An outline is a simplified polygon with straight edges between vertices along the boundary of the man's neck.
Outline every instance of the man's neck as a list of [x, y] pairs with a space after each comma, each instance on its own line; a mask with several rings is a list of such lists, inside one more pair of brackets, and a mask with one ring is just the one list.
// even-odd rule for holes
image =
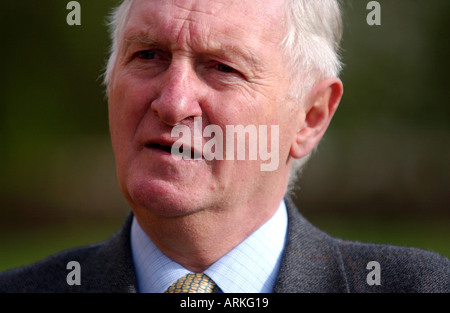
[[188, 215], [173, 217], [156, 216], [148, 212], [144, 215], [136, 215], [139, 224], [160, 250], [170, 258], [192, 272], [202, 272], [244, 240], [274, 215], [281, 200], [274, 200], [273, 203], [255, 204], [249, 207], [239, 208], [232, 210], [204, 210]]

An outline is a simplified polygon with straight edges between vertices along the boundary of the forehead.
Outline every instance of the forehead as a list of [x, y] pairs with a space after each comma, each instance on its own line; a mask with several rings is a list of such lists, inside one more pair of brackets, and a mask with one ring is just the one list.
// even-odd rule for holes
[[135, 0], [131, 8], [125, 28], [125, 41], [129, 40], [150, 41], [154, 40], [181, 49], [204, 45], [212, 46], [216, 43], [232, 46], [236, 44], [242, 44], [258, 49], [263, 45], [273, 44], [278, 45], [281, 41], [286, 26], [284, 20], [283, 0], [190, 0]]

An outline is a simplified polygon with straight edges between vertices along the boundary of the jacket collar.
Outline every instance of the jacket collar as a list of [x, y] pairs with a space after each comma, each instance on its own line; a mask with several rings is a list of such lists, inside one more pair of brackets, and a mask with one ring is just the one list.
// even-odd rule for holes
[[292, 200], [287, 196], [285, 200], [288, 213], [288, 230], [287, 239], [279, 274], [274, 287], [274, 292], [282, 293], [301, 293], [310, 292], [317, 293], [322, 292], [333, 293], [348, 292], [348, 286], [344, 272], [344, 267], [342, 257], [336, 240], [312, 225], [301, 215]]

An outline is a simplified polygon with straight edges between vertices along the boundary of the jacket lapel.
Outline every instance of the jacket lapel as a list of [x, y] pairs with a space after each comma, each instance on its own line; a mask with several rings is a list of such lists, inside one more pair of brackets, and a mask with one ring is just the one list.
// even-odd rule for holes
[[342, 258], [336, 243], [333, 238], [318, 229], [309, 223], [298, 211], [291, 199], [287, 198], [285, 200], [288, 213], [288, 229], [286, 245], [283, 255], [281, 267], [274, 288], [274, 292], [279, 293], [303, 293], [307, 292], [314, 293], [334, 293], [349, 292], [348, 285], [344, 274]]
[[93, 251], [91, 256], [89, 257], [90, 263], [88, 267], [82, 267], [82, 275], [85, 280], [81, 287], [85, 288], [82, 292], [100, 292], [133, 293], [137, 292], [137, 284], [131, 252], [130, 237], [130, 231], [133, 214], [129, 214], [123, 226], [116, 234], [97, 249]]

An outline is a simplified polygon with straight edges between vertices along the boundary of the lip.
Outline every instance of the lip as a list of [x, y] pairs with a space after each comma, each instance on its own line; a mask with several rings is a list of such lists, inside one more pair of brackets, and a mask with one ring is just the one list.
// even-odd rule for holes
[[[173, 158], [177, 160], [187, 160], [185, 161], [194, 160], [200, 160], [204, 159], [202, 152], [194, 148], [190, 143], [178, 142], [178, 140], [172, 140], [174, 139], [169, 140], [163, 137], [147, 141], [144, 145], [145, 148], [164, 155], [169, 155]], [[176, 142], [179, 147], [179, 154], [172, 154], [172, 148]], [[190, 153], [186, 153], [186, 149], [188, 152]]]

